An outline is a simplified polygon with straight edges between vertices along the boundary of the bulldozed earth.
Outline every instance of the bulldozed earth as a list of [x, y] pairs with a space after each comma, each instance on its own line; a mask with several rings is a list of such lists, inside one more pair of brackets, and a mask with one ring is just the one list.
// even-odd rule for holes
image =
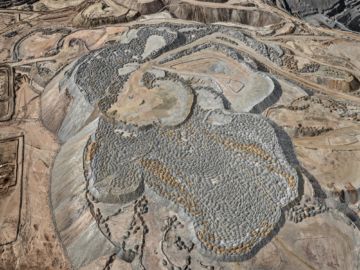
[[297, 269], [360, 270], [360, 60], [359, 5], [354, 1], [330, 1], [194, 0], [60, 0], [20, 1], [10, 0], [0, 2], [0, 269], [165, 270], [224, 270]]

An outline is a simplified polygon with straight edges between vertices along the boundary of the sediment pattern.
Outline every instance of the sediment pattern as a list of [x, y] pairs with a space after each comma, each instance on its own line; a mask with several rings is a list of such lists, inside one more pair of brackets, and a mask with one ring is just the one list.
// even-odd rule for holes
[[[261, 116], [247, 113], [260, 105], [266, 107], [277, 95], [273, 81], [265, 74], [255, 70], [235, 48], [238, 42], [249, 46], [279, 66], [281, 49], [269, 47], [250, 38], [232, 28], [199, 25], [187, 26], [166, 24], [153, 27], [134, 27], [125, 34], [120, 42], [95, 52], [80, 59], [68, 77], [70, 88], [79, 89], [89, 104], [99, 107], [102, 113], [96, 133], [91, 136], [84, 156], [91, 157], [85, 168], [88, 173], [89, 191], [96, 200], [106, 203], [125, 204], [140, 197], [147, 187], [186, 213], [193, 222], [196, 238], [204, 250], [223, 260], [243, 258], [250, 255], [254, 248], [268, 239], [281, 219], [281, 209], [297, 197], [298, 175], [291, 166], [283, 153], [274, 125]], [[202, 42], [201, 38], [206, 35], [213, 35], [212, 39]], [[193, 67], [194, 58], [198, 63]]]
[[[119, 124], [114, 126], [103, 119], [99, 125], [95, 138], [97, 145], [92, 164], [93, 175], [96, 180], [90, 191], [101, 201], [125, 203], [138, 197], [146, 184], [162, 197], [181, 207], [193, 219], [197, 237], [205, 248], [224, 259], [229, 259], [247, 254], [257, 244], [267, 237], [279, 221], [281, 214], [281, 208], [297, 197], [297, 176], [295, 170], [290, 167], [283, 154], [272, 126], [260, 116], [247, 114], [225, 114], [221, 111], [215, 111], [208, 115], [196, 106], [190, 119], [177, 128], [169, 128], [155, 127], [144, 129]], [[226, 119], [226, 124], [214, 125], [207, 122], [215, 114]], [[120, 130], [131, 135], [125, 138], [115, 131]]]

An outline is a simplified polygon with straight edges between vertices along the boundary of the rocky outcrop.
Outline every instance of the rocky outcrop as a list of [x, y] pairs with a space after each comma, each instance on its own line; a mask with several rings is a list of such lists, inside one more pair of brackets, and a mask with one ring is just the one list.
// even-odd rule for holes
[[341, 23], [347, 26], [350, 30], [360, 32], [360, 2], [355, 0], [347, 1], [347, 9], [346, 9], [341, 13], [335, 16], [336, 19]]
[[274, 1], [279, 7], [280, 7], [285, 9], [289, 11], [293, 14], [298, 14], [304, 16], [311, 15], [317, 13], [325, 13], [340, 12], [344, 9], [344, 1], [338, 0], [325, 0], [321, 1], [315, 0], [306, 0], [300, 1], [292, 0]]
[[313, 0], [305, 0], [301, 1], [293, 0], [272, 0], [273, 3], [292, 14], [298, 15], [308, 20], [312, 23], [325, 26], [332, 28], [337, 28], [346, 29], [354, 31], [360, 31], [360, 2], [355, 0], [325, 0], [321, 1]]
[[276, 14], [268, 12], [264, 10], [257, 9], [257, 10], [239, 8], [234, 6], [230, 7], [216, 7], [212, 5], [207, 5], [202, 2], [196, 2], [180, 1], [177, 0], [173, 1], [169, 1], [167, 8], [174, 16], [181, 19], [192, 20], [201, 22], [205, 23], [224, 22], [230, 22], [243, 24], [250, 25], [256, 27], [260, 27], [278, 23], [282, 21]]
[[138, 0], [137, 9], [142, 15], [150, 14], [158, 12], [163, 6], [162, 2], [159, 0]]
[[116, 2], [120, 6], [139, 12], [141, 15], [152, 14], [157, 12], [164, 7], [163, 2], [164, 1], [158, 0], [117, 0], [113, 2]]

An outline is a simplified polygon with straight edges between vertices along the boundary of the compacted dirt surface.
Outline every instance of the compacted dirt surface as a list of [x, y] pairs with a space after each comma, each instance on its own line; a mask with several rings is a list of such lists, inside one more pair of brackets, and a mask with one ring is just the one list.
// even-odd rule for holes
[[359, 6], [355, 1], [336, 1], [188, 0], [61, 0], [17, 1], [0, 1], [0, 269], [162, 270], [282, 270], [360, 270], [360, 59]]

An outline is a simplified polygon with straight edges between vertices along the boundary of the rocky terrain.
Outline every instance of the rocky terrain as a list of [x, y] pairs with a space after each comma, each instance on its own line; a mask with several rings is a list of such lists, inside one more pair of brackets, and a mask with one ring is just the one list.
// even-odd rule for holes
[[319, 25], [326, 26], [330, 28], [336, 28], [344, 30], [349, 30], [359, 32], [360, 30], [360, 2], [355, 0], [321, 0], [323, 1], [311, 0], [298, 1], [296, 0], [272, 0], [274, 4], [283, 9], [284, 9], [292, 14], [300, 16], [315, 25]]
[[199, 0], [99, 0], [90, 1], [40, 0], [36, 1], [0, 1], [0, 243], [0, 269], [90, 269], [180, 270], [339, 269], [360, 270], [360, 197], [360, 66], [359, 1], [327, 0], [323, 1]]

